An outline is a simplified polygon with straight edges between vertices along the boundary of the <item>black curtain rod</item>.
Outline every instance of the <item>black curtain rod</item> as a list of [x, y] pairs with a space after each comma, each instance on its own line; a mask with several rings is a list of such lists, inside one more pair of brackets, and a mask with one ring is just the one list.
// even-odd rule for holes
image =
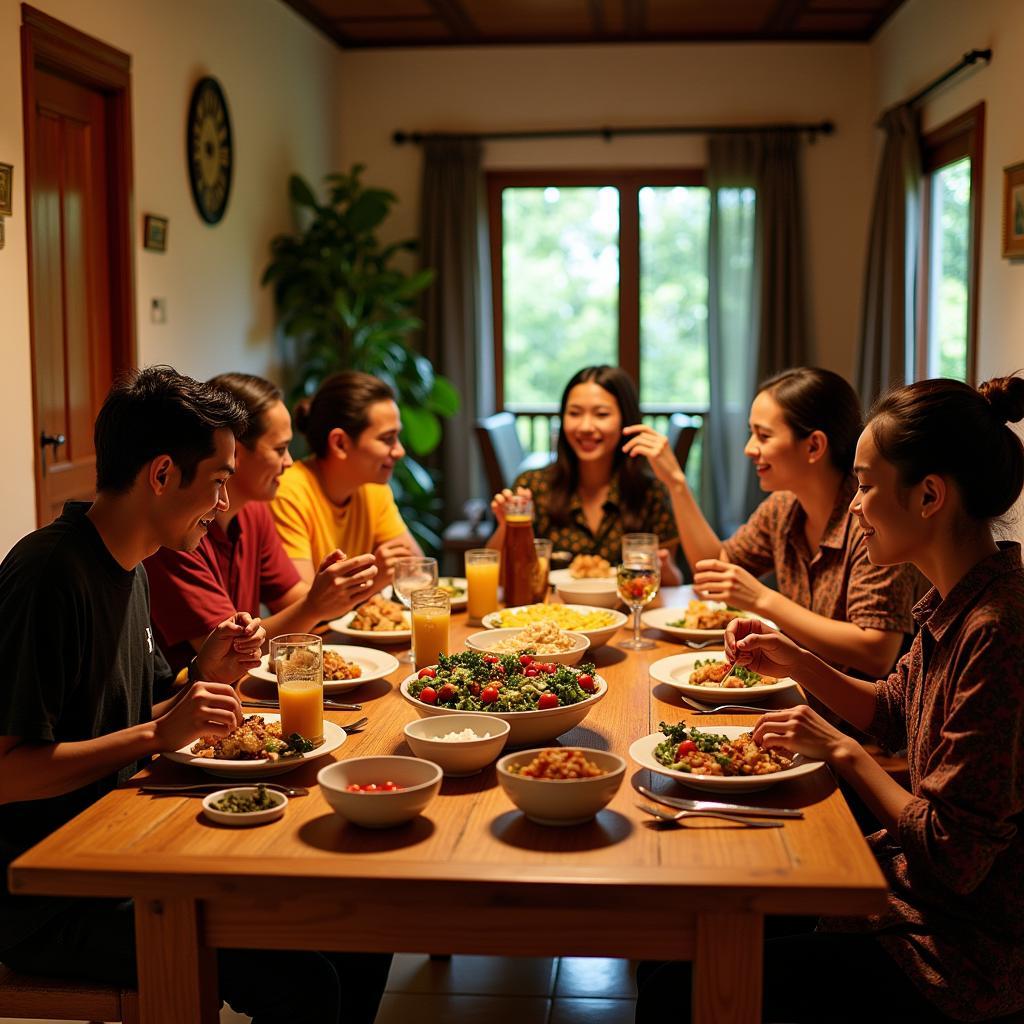
[[960, 62], [946, 71], [910, 98], [904, 102], [904, 106], [914, 106], [942, 85], [968, 67], [980, 61], [990, 62], [992, 57], [992, 48], [986, 49], [974, 49], [964, 54]]
[[392, 137], [395, 144], [399, 145], [407, 143], [420, 144], [429, 140], [469, 140], [474, 139], [484, 141], [554, 138], [574, 138], [597, 137], [609, 141], [616, 136], [691, 134], [736, 134], [772, 131], [807, 133], [812, 141], [820, 134], [831, 135], [835, 129], [834, 123], [827, 120], [815, 123], [789, 123], [742, 126], [710, 125], [631, 127], [612, 127], [573, 129], [533, 130], [472, 133], [427, 133], [395, 131]]

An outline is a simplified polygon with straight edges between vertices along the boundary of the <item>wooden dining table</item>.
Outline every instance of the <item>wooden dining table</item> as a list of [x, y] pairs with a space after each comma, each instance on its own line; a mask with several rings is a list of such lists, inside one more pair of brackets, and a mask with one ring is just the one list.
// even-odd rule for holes
[[[211, 781], [197, 769], [157, 758], [125, 787], [115, 790], [12, 863], [9, 874], [12, 892], [134, 899], [141, 1019], [152, 1024], [215, 1024], [217, 1012], [215, 949], [246, 948], [390, 951], [517, 956], [591, 956], [693, 961], [694, 973], [692, 1019], [700, 1024], [753, 1024], [761, 1019], [763, 917], [778, 914], [868, 914], [884, 907], [885, 881], [827, 768], [743, 797], [743, 802], [803, 808], [804, 817], [767, 830], [705, 819], [680, 827], [661, 824], [638, 808], [638, 784], [683, 797], [694, 793], [629, 761], [628, 746], [664, 721], [752, 725], [757, 716], [694, 716], [674, 688], [651, 682], [649, 664], [688, 649], [661, 632], [647, 631], [657, 646], [641, 653], [617, 646], [630, 635], [627, 626], [589, 656], [608, 683], [608, 694], [560, 744], [616, 751], [629, 762], [623, 785], [611, 803], [588, 824], [562, 828], [535, 825], [516, 809], [498, 785], [493, 765], [474, 777], [445, 779], [439, 795], [413, 823], [376, 832], [348, 824], [333, 812], [316, 786], [316, 771], [333, 759], [379, 754], [409, 754], [402, 729], [417, 713], [397, 691], [408, 663], [387, 678], [368, 683], [344, 697], [363, 704], [363, 711], [327, 714], [340, 725], [366, 714], [369, 724], [332, 754], [297, 767], [277, 781], [311, 788], [308, 796], [292, 798], [282, 819], [257, 828], [225, 828], [208, 822], [196, 797], [143, 794], [139, 781]], [[458, 612], [452, 617], [452, 650], [460, 649], [472, 628]], [[247, 678], [240, 686], [243, 698], [273, 696], [272, 685]], [[686, 592], [667, 589], [659, 599], [671, 608]], [[347, 637], [327, 636], [328, 642], [353, 642]]]

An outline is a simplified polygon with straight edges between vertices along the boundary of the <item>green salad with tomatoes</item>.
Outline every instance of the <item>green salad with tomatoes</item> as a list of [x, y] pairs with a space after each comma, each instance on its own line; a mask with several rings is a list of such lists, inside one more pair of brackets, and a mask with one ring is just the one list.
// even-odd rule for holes
[[721, 753], [723, 747], [728, 745], [730, 741], [726, 735], [705, 732], [694, 727], [689, 727], [683, 722], [672, 725], [660, 721], [659, 728], [666, 738], [654, 748], [653, 755], [656, 760], [663, 765], [677, 771], [690, 772], [694, 769], [687, 754], [707, 755], [725, 765], [730, 759]]
[[452, 710], [479, 712], [521, 712], [550, 709], [577, 704], [598, 693], [598, 681], [592, 663], [578, 668], [545, 661], [543, 657], [528, 653], [497, 655], [468, 651], [450, 655], [440, 655], [437, 667], [421, 670], [407, 688], [409, 695], [425, 704]]

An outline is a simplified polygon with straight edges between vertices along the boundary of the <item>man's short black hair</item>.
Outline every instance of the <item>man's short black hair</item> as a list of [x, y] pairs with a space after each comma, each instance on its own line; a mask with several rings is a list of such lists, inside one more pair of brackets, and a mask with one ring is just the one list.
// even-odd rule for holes
[[192, 483], [199, 463], [215, 452], [215, 431], [227, 427], [237, 437], [245, 431], [248, 419], [244, 405], [222, 388], [184, 376], [168, 366], [155, 366], [122, 374], [112, 386], [97, 417], [94, 432], [98, 492], [123, 493], [131, 488], [142, 468], [158, 455], [168, 454], [180, 469], [182, 486]]

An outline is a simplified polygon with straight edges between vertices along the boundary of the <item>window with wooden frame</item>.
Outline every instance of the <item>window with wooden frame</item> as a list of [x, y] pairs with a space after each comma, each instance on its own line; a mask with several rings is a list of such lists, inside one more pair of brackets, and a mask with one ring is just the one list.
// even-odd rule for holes
[[921, 202], [921, 242], [919, 266], [917, 327], [912, 364], [915, 379], [947, 377], [975, 383], [980, 242], [982, 162], [984, 131], [984, 107], [982, 103], [927, 134], [923, 140], [923, 176]]
[[709, 200], [702, 169], [658, 170], [491, 172], [488, 181], [494, 321], [495, 405], [523, 417], [555, 413], [564, 383], [581, 367], [600, 363], [619, 364], [638, 382], [643, 412], [660, 419], [675, 411], [703, 413], [707, 405], [707, 242]]

